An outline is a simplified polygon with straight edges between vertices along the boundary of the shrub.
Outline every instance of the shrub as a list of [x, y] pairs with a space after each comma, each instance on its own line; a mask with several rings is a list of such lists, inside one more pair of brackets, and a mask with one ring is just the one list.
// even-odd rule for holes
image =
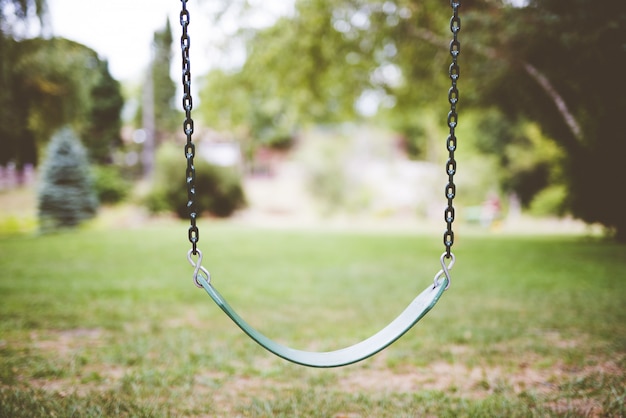
[[554, 185], [546, 188], [536, 194], [531, 202], [529, 210], [530, 213], [535, 216], [564, 216], [566, 213], [565, 207], [566, 209], [567, 190], [565, 186], [561, 185]]
[[[246, 204], [240, 174], [235, 169], [215, 166], [196, 156], [194, 163], [196, 174], [196, 202], [198, 213], [208, 212], [219, 217], [227, 217]], [[173, 211], [181, 219], [189, 216], [187, 206], [188, 197], [185, 176], [186, 162], [183, 155], [182, 149], [166, 143], [159, 150], [157, 154], [155, 181], [153, 188], [146, 200], [146, 204], [149, 210], [153, 212]]]
[[102, 203], [112, 204], [121, 202], [127, 197], [130, 191], [130, 185], [122, 176], [118, 169], [113, 166], [96, 166], [93, 171], [94, 175], [94, 188], [99, 201]]
[[48, 147], [47, 156], [42, 168], [42, 181], [38, 197], [38, 208], [41, 228], [45, 230], [63, 227], [73, 227], [85, 220], [95, 216], [98, 206], [98, 201], [94, 190], [88, 161], [85, 150], [72, 130], [66, 126], [54, 135]]

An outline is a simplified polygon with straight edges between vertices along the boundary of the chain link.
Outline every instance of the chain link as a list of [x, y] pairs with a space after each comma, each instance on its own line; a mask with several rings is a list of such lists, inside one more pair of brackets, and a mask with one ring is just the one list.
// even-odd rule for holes
[[[458, 63], [461, 47], [458, 37], [461, 27], [461, 22], [458, 12], [460, 5], [460, 0], [451, 0], [450, 4], [453, 11], [453, 15], [450, 21], [450, 29], [453, 35], [453, 39], [450, 43], [450, 51], [452, 62], [449, 68], [449, 76], [451, 80], [451, 86], [448, 93], [448, 98], [450, 105], [447, 121], [449, 132], [446, 143], [449, 154], [446, 164], [446, 171], [448, 175], [448, 182], [445, 188], [445, 195], [447, 199], [447, 206], [444, 212], [444, 219], [446, 223], [446, 230], [443, 236], [443, 241], [445, 248], [445, 257], [448, 259], [452, 258], [451, 248], [454, 243], [454, 234], [452, 227], [455, 217], [455, 211], [453, 201], [456, 195], [456, 186], [454, 182], [456, 171], [455, 151], [457, 147], [457, 140], [455, 132], [458, 122], [457, 106], [459, 99], [459, 93], [457, 82], [460, 76], [460, 68]], [[182, 8], [180, 15], [180, 22], [182, 29], [181, 43], [182, 57], [182, 74], [183, 96], [182, 104], [185, 115], [183, 127], [187, 140], [184, 150], [187, 161], [186, 178], [188, 197], [187, 205], [190, 219], [190, 227], [188, 233], [189, 240], [192, 245], [192, 254], [197, 255], [197, 244], [199, 240], [199, 231], [196, 223], [197, 219], [194, 159], [195, 155], [195, 146], [192, 141], [192, 135], [194, 131], [194, 122], [191, 116], [193, 105], [191, 92], [190, 49], [190, 38], [188, 32], [190, 17], [187, 7], [187, 0], [181, 0]]]
[[192, 246], [191, 251], [193, 255], [198, 255], [197, 245], [199, 238], [199, 230], [196, 225], [197, 215], [196, 201], [195, 197], [196, 193], [195, 182], [196, 178], [194, 162], [195, 152], [195, 146], [192, 140], [192, 135], [194, 131], [194, 122], [191, 116], [193, 105], [191, 90], [190, 47], [190, 38], [188, 32], [188, 28], [190, 21], [190, 15], [187, 9], [187, 0], [181, 0], [182, 6], [180, 17], [180, 24], [182, 28], [181, 44], [182, 56], [182, 76], [183, 94], [182, 105], [185, 112], [185, 119], [183, 125], [183, 130], [187, 139], [184, 151], [187, 162], [186, 177], [188, 196], [187, 206], [190, 219], [190, 227], [188, 233], [188, 238]]
[[452, 229], [452, 225], [455, 218], [455, 210], [453, 205], [453, 201], [456, 194], [456, 186], [454, 182], [454, 176], [457, 169], [457, 165], [454, 154], [457, 147], [457, 140], [455, 132], [458, 122], [457, 106], [459, 99], [459, 92], [457, 86], [457, 82], [460, 76], [460, 69], [457, 61], [460, 53], [460, 43], [458, 39], [458, 34], [461, 29], [461, 21], [458, 12], [460, 5], [460, 0], [451, 0], [450, 4], [453, 11], [453, 15], [450, 21], [450, 29], [453, 35], [453, 39], [450, 43], [450, 53], [452, 58], [452, 62], [449, 68], [449, 76], [451, 80], [451, 86], [448, 93], [448, 98], [450, 105], [450, 112], [448, 113], [447, 122], [449, 129], [449, 134], [446, 143], [449, 154], [446, 164], [446, 171], [448, 175], [448, 182], [445, 188], [445, 195], [447, 199], [447, 206], [444, 212], [444, 219], [447, 226], [443, 236], [443, 242], [445, 246], [445, 257], [448, 259], [452, 258], [451, 248], [454, 242], [454, 233]]

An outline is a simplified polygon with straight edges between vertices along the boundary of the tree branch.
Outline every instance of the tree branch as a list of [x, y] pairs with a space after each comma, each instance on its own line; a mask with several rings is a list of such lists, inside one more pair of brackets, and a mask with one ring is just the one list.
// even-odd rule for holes
[[[568, 107], [565, 101], [547, 77], [531, 64], [521, 60], [521, 64], [527, 74], [537, 83], [553, 102], [568, 128], [577, 140], [582, 140], [582, 130], [578, 122]], [[418, 37], [432, 44], [445, 47], [448, 47], [448, 42], [431, 31], [424, 29], [415, 29], [414, 34]], [[507, 59], [498, 54], [495, 49], [478, 45], [472, 48], [482, 55], [490, 59], [499, 59], [504, 60]]]
[[522, 62], [523, 68], [541, 87], [547, 95], [551, 98], [568, 127], [575, 137], [580, 140], [582, 139], [582, 131], [578, 122], [574, 116], [570, 111], [565, 101], [550, 82], [547, 77], [531, 64], [527, 62]]

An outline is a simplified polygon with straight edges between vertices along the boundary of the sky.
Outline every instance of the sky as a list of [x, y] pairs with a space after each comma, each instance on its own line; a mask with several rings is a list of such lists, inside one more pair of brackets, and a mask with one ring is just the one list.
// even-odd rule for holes
[[[175, 42], [179, 39], [181, 31], [179, 22], [180, 0], [116, 0], [96, 1], [74, 0], [48, 0], [48, 4], [53, 34], [81, 43], [93, 49], [103, 58], [108, 59], [110, 72], [117, 80], [131, 80], [139, 78], [147, 66], [150, 58], [150, 45], [155, 31], [162, 29], [169, 17]], [[192, 14], [190, 32], [192, 28], [192, 42], [198, 37], [201, 43], [202, 36], [197, 36], [204, 31], [201, 24], [193, 26], [193, 9], [190, 4], [188, 8]], [[207, 68], [208, 64], [201, 59], [201, 54], [197, 54], [199, 58], [192, 63], [200, 69]], [[193, 42], [192, 49], [203, 49], [202, 45], [197, 45]]]
[[[130, 81], [139, 79], [147, 67], [150, 57], [150, 45], [155, 31], [163, 29], [169, 17], [174, 39], [174, 46], [178, 48], [181, 31], [179, 20], [181, 4], [179, 0], [48, 0], [48, 5], [53, 35], [73, 40], [94, 49], [102, 58], [108, 59], [110, 71], [113, 77], [121, 81]], [[214, 52], [218, 40], [236, 29], [237, 23], [233, 17], [224, 19], [225, 27], [212, 28], [205, 10], [200, 8], [201, 5], [211, 6], [209, 2], [189, 1], [187, 7], [191, 15], [189, 30], [191, 41], [192, 75], [203, 74], [216, 63], [210, 59], [216, 56]], [[277, 16], [288, 13], [293, 4], [292, 0], [258, 0], [252, 2], [262, 11], [252, 18], [253, 25], [266, 26], [275, 20]], [[175, 68], [179, 68], [180, 52], [174, 58]]]
[[[53, 35], [70, 39], [94, 49], [100, 56], [109, 60], [109, 70], [116, 79], [123, 81], [138, 80], [147, 66], [150, 56], [150, 45], [154, 32], [163, 28], [169, 17], [176, 46], [181, 33], [179, 18], [181, 4], [180, 0], [48, 0]], [[214, 48], [221, 38], [238, 25], [232, 18], [224, 23], [229, 27], [218, 29], [212, 27], [201, 6], [210, 6], [211, 1], [190, 0], [187, 5], [191, 15], [190, 33], [191, 37], [192, 74], [203, 74], [216, 63], [211, 61], [215, 54]], [[261, 26], [270, 24], [278, 15], [289, 13], [293, 7], [293, 0], [250, 0], [257, 8], [266, 10], [256, 15], [256, 24]], [[524, 5], [527, 0], [508, 0], [512, 5]], [[181, 55], [175, 55], [173, 70], [178, 67], [178, 59]]]

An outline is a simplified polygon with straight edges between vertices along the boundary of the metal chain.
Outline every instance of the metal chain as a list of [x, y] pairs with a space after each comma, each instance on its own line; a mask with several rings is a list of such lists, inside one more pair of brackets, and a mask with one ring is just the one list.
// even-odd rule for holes
[[183, 129], [187, 139], [184, 151], [187, 160], [186, 179], [188, 195], [188, 201], [187, 206], [191, 223], [188, 233], [189, 240], [192, 245], [191, 253], [198, 256], [197, 244], [199, 240], [199, 231], [196, 225], [197, 215], [197, 209], [195, 199], [196, 192], [195, 185], [196, 176], [194, 163], [195, 151], [195, 146], [192, 140], [192, 135], [194, 131], [194, 122], [191, 116], [192, 107], [190, 58], [190, 38], [188, 32], [188, 28], [190, 21], [190, 15], [187, 9], [187, 0], [181, 0], [182, 8], [180, 15], [180, 23], [182, 27], [181, 45], [182, 55], [182, 74], [183, 96], [182, 103], [185, 114], [185, 119], [183, 125]]
[[[459, 94], [457, 83], [460, 76], [460, 68], [458, 64], [458, 57], [460, 53], [460, 43], [458, 39], [458, 34], [461, 29], [461, 22], [458, 12], [460, 5], [460, 0], [451, 0], [450, 4], [453, 11], [453, 15], [450, 21], [450, 29], [453, 35], [453, 39], [450, 43], [450, 51], [452, 62], [449, 68], [449, 74], [451, 81], [451, 86], [448, 93], [450, 108], [447, 119], [449, 134], [446, 142], [449, 155], [446, 165], [446, 169], [448, 176], [448, 182], [445, 188], [445, 195], [447, 199], [447, 206], [444, 212], [444, 219], [446, 223], [446, 230], [443, 236], [443, 242], [445, 246], [445, 258], [452, 258], [451, 248], [454, 243], [454, 234], [452, 227], [455, 216], [453, 201], [456, 194], [456, 187], [454, 180], [457, 165], [454, 154], [457, 147], [457, 139], [455, 133], [458, 121], [457, 106], [459, 99]], [[196, 224], [197, 216], [195, 197], [195, 169], [194, 165], [195, 147], [192, 141], [192, 135], [194, 131], [194, 124], [191, 114], [192, 107], [190, 59], [190, 38], [188, 32], [190, 17], [187, 7], [187, 0], [181, 0], [182, 8], [180, 15], [180, 22], [182, 29], [181, 43], [182, 61], [183, 108], [185, 112], [183, 127], [187, 140], [184, 150], [187, 161], [186, 179], [188, 194], [188, 201], [187, 206], [189, 211], [190, 225], [188, 236], [194, 256], [198, 254], [197, 245], [199, 238], [199, 231]]]
[[447, 122], [449, 129], [449, 134], [446, 142], [449, 155], [446, 165], [446, 171], [448, 175], [448, 182], [445, 188], [445, 195], [447, 199], [447, 206], [444, 212], [444, 218], [447, 226], [443, 236], [443, 242], [445, 246], [445, 258], [449, 259], [454, 257], [451, 252], [451, 248], [454, 242], [454, 233], [452, 229], [452, 225], [455, 218], [455, 210], [453, 205], [453, 201], [456, 194], [456, 186], [454, 182], [454, 176], [457, 169], [457, 165], [454, 154], [457, 147], [457, 139], [455, 133], [458, 121], [457, 106], [459, 99], [459, 92], [457, 86], [457, 82], [460, 76], [460, 69], [457, 61], [460, 53], [460, 43], [458, 39], [458, 34], [461, 29], [461, 22], [458, 12], [460, 5], [460, 0], [451, 0], [450, 4], [453, 10], [453, 15], [450, 21], [450, 29], [453, 35], [453, 39], [450, 43], [450, 53], [452, 57], [452, 62], [449, 68], [449, 74], [451, 81], [451, 86], [448, 93], [448, 98], [450, 105], [450, 112], [448, 113]]

